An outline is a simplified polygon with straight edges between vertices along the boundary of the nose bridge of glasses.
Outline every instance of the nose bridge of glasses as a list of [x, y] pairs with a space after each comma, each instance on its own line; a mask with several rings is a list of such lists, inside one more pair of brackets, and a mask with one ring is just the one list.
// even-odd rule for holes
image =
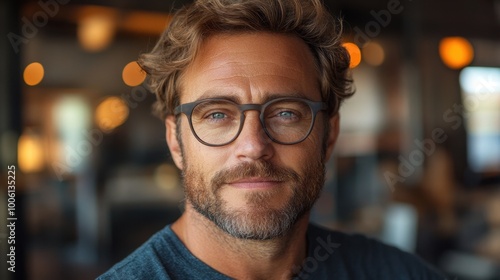
[[[259, 118], [258, 116], [259, 121], [261, 119], [260, 116], [262, 111], [263, 105], [261, 104], [243, 104], [238, 106], [243, 116], [244, 121], [246, 118], [246, 112], [249, 111], [257, 111]], [[265, 125], [263, 124], [261, 123], [261, 125]]]
[[245, 113], [246, 111], [255, 110], [259, 112], [260, 113], [262, 109], [262, 105], [260, 104], [241, 104], [243, 105], [239, 105], [239, 107], [242, 113]]
[[[265, 104], [243, 104], [238, 106], [241, 112], [242, 116], [242, 121], [240, 124], [240, 133], [244, 129], [243, 127], [250, 125], [252, 133], [252, 138], [260, 139], [257, 141], [264, 143], [268, 143], [272, 142], [272, 137], [271, 139], [266, 129], [266, 125], [263, 123], [262, 112], [265, 108]], [[246, 112], [248, 111], [256, 111], [254, 115], [255, 119], [251, 118], [252, 125], [250, 124]], [[255, 135], [254, 133], [258, 131]], [[253, 129], [258, 129], [256, 130]]]

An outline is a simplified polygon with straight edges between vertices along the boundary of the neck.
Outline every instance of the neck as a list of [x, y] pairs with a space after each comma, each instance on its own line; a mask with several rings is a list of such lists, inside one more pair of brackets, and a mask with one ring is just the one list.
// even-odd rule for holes
[[251, 240], [235, 238], [220, 229], [212, 222], [197, 212], [187, 203], [186, 210], [179, 220], [172, 225], [172, 229], [192, 254], [219, 272], [236, 279], [291, 279], [295, 268], [299, 267], [306, 256], [306, 233], [308, 225], [308, 215], [304, 215], [289, 232], [280, 237], [268, 240]]

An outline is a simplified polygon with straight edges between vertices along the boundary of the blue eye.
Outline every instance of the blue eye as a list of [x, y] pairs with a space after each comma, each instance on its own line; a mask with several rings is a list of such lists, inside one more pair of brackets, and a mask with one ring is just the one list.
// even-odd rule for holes
[[216, 113], [211, 113], [209, 116], [209, 118], [216, 119], [222, 119], [226, 117], [227, 116], [223, 113], [219, 112], [214, 112]]
[[289, 111], [281, 111], [283, 112], [279, 112], [278, 115], [279, 117], [290, 118], [294, 117], [296, 115], [293, 112]]

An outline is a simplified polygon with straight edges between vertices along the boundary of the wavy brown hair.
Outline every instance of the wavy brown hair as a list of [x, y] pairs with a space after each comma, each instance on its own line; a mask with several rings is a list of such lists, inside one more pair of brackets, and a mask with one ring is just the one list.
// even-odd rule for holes
[[350, 58], [346, 50], [341, 44], [342, 22], [333, 18], [324, 7], [320, 0], [199, 0], [177, 11], [168, 27], [163, 33], [152, 52], [140, 55], [139, 64], [149, 75], [149, 87], [157, 95], [157, 100], [154, 106], [154, 111], [156, 115], [163, 119], [168, 115], [172, 114], [175, 107], [179, 105], [180, 79], [183, 72], [194, 58], [203, 40], [214, 34], [248, 32], [271, 32], [283, 34], [291, 34], [299, 37], [308, 45], [314, 56], [317, 68], [322, 98], [328, 105], [330, 115], [336, 114], [342, 101], [353, 94], [352, 81], [349, 77], [349, 64]]

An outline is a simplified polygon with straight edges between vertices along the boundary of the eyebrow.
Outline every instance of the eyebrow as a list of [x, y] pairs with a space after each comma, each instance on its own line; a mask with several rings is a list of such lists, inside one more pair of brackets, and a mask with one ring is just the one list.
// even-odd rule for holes
[[217, 90], [207, 90], [195, 101], [197, 101], [205, 99], [216, 98], [220, 98], [235, 102], [236, 103], [240, 103], [241, 98], [238, 94], [233, 91]]
[[[195, 101], [212, 98], [217, 98], [226, 99], [233, 102], [238, 104], [242, 104], [240, 95], [234, 92], [228, 93], [224, 93], [223, 91], [213, 90], [207, 90]], [[262, 104], [274, 99], [286, 97], [297, 97], [307, 99], [309, 100], [303, 92], [296, 92], [280, 93], [267, 93], [261, 103]]]
[[263, 99], [263, 103], [265, 103], [271, 100], [284, 97], [297, 97], [307, 99], [309, 100], [304, 93], [298, 92], [292, 92], [288, 93], [271, 93], [267, 94], [264, 100]]

